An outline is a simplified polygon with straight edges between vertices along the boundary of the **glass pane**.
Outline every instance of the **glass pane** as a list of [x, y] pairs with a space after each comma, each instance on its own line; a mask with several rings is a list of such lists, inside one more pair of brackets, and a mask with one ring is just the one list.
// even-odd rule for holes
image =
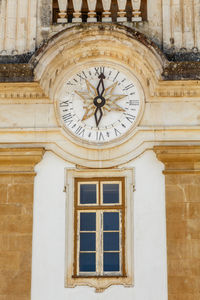
[[95, 272], [96, 270], [96, 254], [94, 253], [80, 253], [79, 265], [80, 271], [81, 272]]
[[80, 184], [80, 204], [95, 204], [96, 202], [96, 184]]
[[103, 203], [107, 203], [105, 204], [112, 203], [119, 203], [119, 184], [103, 184]]
[[80, 231], [96, 231], [96, 213], [80, 213]]
[[105, 273], [107, 271], [120, 271], [119, 260], [119, 253], [104, 253], [104, 269]]
[[119, 213], [115, 212], [105, 212], [103, 215], [103, 226], [104, 231], [107, 230], [119, 230]]
[[115, 251], [119, 250], [119, 232], [104, 232], [103, 236], [104, 240], [103, 244], [104, 246], [104, 251], [110, 251], [114, 250]]
[[80, 233], [80, 251], [96, 251], [96, 233]]

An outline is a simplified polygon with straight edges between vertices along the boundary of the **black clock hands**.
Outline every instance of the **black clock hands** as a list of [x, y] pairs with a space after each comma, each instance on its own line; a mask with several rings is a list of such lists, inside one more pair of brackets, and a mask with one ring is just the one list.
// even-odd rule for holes
[[96, 107], [95, 113], [94, 113], [96, 125], [98, 127], [99, 124], [103, 115], [102, 108], [105, 104], [105, 97], [104, 99], [103, 94], [105, 90], [103, 79], [104, 81], [105, 77], [103, 73], [101, 73], [98, 78], [100, 79], [97, 88], [97, 92], [98, 94], [93, 101], [93, 102]]
[[105, 90], [104, 85], [103, 79], [105, 79], [105, 75], [102, 73], [101, 73], [98, 78], [100, 79], [97, 87], [98, 96], [101, 97], [102, 97], [103, 94]]

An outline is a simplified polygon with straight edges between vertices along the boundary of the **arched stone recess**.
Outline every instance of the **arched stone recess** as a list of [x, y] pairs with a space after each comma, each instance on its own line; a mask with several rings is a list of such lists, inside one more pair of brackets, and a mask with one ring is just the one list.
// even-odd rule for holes
[[137, 77], [142, 83], [144, 89], [147, 96], [152, 94], [158, 81], [161, 77], [163, 69], [168, 63], [164, 56], [157, 46], [150, 41], [142, 34], [131, 29], [121, 25], [98, 24], [82, 24], [77, 26], [71, 27], [55, 35], [41, 48], [37, 52], [32, 58], [32, 62], [35, 66], [35, 80], [40, 82], [41, 86], [51, 99], [54, 99], [57, 87], [59, 83], [67, 73], [72, 68], [78, 64], [99, 59], [112, 60], [131, 69]]
[[[159, 49], [139, 33], [120, 25], [99, 24], [83, 24], [66, 29], [53, 37], [35, 54], [31, 61], [35, 66], [35, 80], [39, 81], [40, 85], [44, 91], [54, 103], [55, 107], [55, 112], [58, 124], [58, 131], [53, 134], [54, 140], [52, 144], [52, 137], [46, 144], [46, 148], [50, 149], [71, 162], [84, 166], [96, 168], [103, 167], [110, 167], [122, 164], [137, 156], [149, 147], [149, 142], [155, 138], [155, 133], [146, 131], [144, 136], [144, 132], [140, 131], [140, 125], [145, 108], [145, 103], [155, 92], [156, 87], [161, 79], [163, 68], [167, 63]], [[56, 106], [59, 91], [67, 75], [80, 65], [95, 62], [105, 62], [116, 63], [120, 67], [129, 70], [134, 75], [140, 86], [143, 99], [142, 111], [139, 119], [136, 125], [125, 138], [117, 142], [100, 145], [85, 144], [77, 142], [65, 132], [60, 124]]]

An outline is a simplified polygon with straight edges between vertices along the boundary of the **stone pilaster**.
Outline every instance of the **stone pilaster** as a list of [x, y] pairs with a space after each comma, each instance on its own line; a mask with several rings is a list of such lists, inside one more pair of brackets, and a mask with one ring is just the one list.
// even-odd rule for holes
[[33, 199], [34, 177], [35, 176], [34, 167], [41, 159], [43, 155], [43, 148], [16, 148], [14, 149], [0, 149], [0, 300], [30, 300], [31, 276], [32, 241], [32, 219]]
[[168, 271], [168, 300], [200, 300], [200, 146], [159, 146], [154, 148], [158, 159], [164, 163], [165, 167], [164, 174], [165, 174], [166, 194], [166, 210], [167, 232], [167, 249]]

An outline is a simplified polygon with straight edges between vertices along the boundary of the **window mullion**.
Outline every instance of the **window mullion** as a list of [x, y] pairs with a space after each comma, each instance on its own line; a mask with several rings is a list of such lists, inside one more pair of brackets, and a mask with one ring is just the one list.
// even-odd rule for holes
[[119, 251], [120, 249], [120, 255], [119, 253], [120, 257], [120, 273], [122, 274], [123, 269], [122, 262], [123, 249], [122, 248], [122, 233], [123, 235], [122, 226], [122, 212], [120, 209], [119, 214], [119, 240], [120, 246]]
[[81, 212], [77, 211], [77, 237], [76, 235], [77, 243], [77, 271], [76, 269], [77, 275], [79, 275], [79, 271], [80, 269], [79, 265], [80, 249], [80, 213]]
[[102, 277], [103, 273], [103, 211], [100, 211], [100, 222], [101, 220], [100, 229], [100, 257], [101, 261], [100, 265], [101, 267], [100, 274]]
[[96, 271], [97, 275], [100, 275], [101, 271], [101, 255], [100, 251], [101, 239], [101, 229], [100, 231], [101, 223], [101, 216], [100, 211], [97, 211], [96, 214]]

